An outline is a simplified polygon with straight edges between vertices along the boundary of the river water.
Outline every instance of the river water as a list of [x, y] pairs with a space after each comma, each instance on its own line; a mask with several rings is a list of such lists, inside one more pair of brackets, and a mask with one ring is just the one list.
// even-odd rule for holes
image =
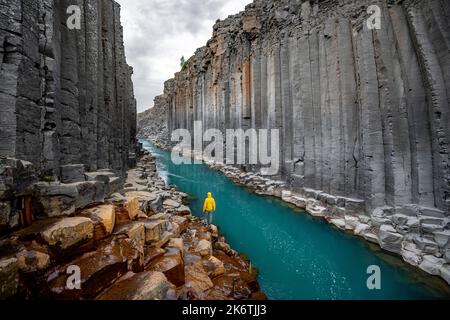
[[[181, 191], [190, 195], [191, 201], [190, 206], [194, 215], [200, 216], [204, 197], [208, 192], [212, 192], [217, 202], [217, 209], [213, 223], [217, 225], [229, 244], [236, 250], [245, 254], [259, 271], [259, 282], [264, 293], [271, 299], [411, 299], [432, 299], [449, 297], [448, 286], [441, 281], [413, 268], [394, 256], [381, 251], [378, 247], [358, 238], [336, 229], [321, 219], [314, 218], [273, 198], [256, 195], [244, 188], [235, 184], [218, 172], [210, 169], [205, 165], [176, 165], [171, 162], [169, 153], [143, 140], [144, 147], [156, 157], [159, 173], [168, 183], [176, 186]], [[369, 290], [367, 286], [368, 273], [367, 268], [374, 265], [381, 269], [381, 290]]]

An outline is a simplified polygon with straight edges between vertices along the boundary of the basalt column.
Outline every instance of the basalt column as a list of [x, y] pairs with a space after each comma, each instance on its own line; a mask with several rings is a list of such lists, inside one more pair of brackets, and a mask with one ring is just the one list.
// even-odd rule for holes
[[[245, 11], [216, 23], [212, 39], [187, 62], [186, 68], [177, 74], [165, 92], [169, 129], [193, 128], [193, 120], [202, 121], [204, 129], [215, 128], [225, 133], [225, 129], [279, 129], [281, 141], [276, 151], [281, 155], [280, 172], [275, 176], [286, 181], [294, 190], [340, 197], [340, 206], [358, 204], [352, 208], [370, 214], [377, 208], [389, 208], [410, 214], [423, 214], [431, 212], [441, 218], [449, 215], [450, 204], [449, 139], [450, 31], [448, 19], [449, 3], [442, 0], [423, 1], [411, 0], [395, 3], [391, 1], [292, 1], [256, 1], [247, 6]], [[367, 22], [370, 16], [367, 12], [369, 4], [380, 7], [380, 28], [369, 29]], [[258, 165], [246, 168], [258, 170]]]

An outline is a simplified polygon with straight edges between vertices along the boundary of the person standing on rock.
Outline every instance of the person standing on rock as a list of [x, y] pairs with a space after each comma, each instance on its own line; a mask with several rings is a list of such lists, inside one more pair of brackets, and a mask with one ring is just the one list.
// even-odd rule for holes
[[208, 225], [212, 224], [213, 214], [216, 210], [216, 204], [215, 200], [212, 196], [212, 192], [208, 192], [207, 197], [204, 202], [203, 211], [203, 212], [205, 216], [205, 223]]

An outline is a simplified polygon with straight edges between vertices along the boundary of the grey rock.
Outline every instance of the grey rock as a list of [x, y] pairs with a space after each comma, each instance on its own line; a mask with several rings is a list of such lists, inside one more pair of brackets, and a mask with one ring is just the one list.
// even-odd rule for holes
[[83, 164], [71, 164], [73, 165], [69, 165], [61, 166], [61, 182], [66, 184], [85, 181], [85, 169]]

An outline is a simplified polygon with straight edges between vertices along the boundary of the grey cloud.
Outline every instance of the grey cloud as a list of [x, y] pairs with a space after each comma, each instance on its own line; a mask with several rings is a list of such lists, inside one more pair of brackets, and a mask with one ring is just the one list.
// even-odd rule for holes
[[179, 60], [183, 54], [187, 58], [193, 54], [196, 48], [205, 45], [207, 40], [212, 35], [212, 26], [216, 20], [243, 9], [251, 0], [117, 0], [122, 6], [122, 22], [124, 26], [124, 36], [128, 63], [133, 66], [135, 71], [133, 77], [139, 112], [153, 106], [153, 98], [162, 93], [164, 81], [173, 76], [179, 69]]

